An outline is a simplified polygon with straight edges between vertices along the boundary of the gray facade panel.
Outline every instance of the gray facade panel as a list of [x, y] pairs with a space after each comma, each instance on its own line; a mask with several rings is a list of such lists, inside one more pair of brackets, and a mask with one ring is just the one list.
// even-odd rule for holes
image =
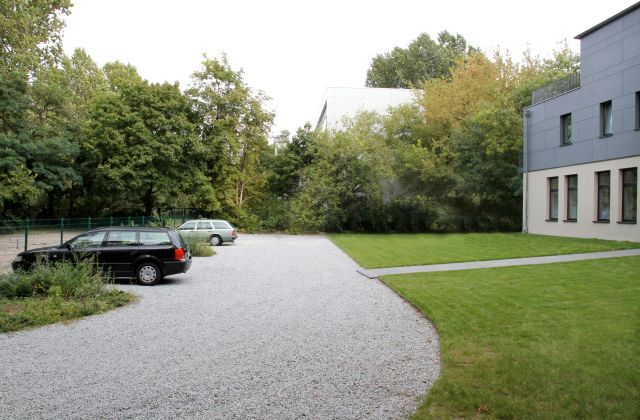
[[[528, 138], [529, 161], [528, 166], [530, 171], [640, 155], [640, 131], [635, 131], [635, 93], [640, 91], [640, 8], [611, 22], [587, 35], [581, 39], [581, 88], [529, 107], [530, 112]], [[613, 136], [600, 139], [600, 103], [612, 100], [612, 120]], [[567, 113], [572, 113], [572, 145], [561, 146], [560, 117]]]

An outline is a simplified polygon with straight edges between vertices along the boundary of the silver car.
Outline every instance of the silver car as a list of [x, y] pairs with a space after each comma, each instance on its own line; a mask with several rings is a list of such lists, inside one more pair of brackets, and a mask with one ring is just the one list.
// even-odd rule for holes
[[228, 222], [224, 220], [212, 219], [203, 219], [199, 220], [191, 220], [186, 222], [176, 229], [189, 241], [207, 242], [214, 246], [218, 246], [225, 242], [234, 242], [237, 238], [237, 233], [235, 228]]

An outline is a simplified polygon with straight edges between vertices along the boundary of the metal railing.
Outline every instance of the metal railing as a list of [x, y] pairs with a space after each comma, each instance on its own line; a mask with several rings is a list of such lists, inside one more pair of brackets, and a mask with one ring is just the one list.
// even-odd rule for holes
[[575, 73], [560, 79], [559, 79], [537, 90], [532, 93], [532, 105], [536, 104], [580, 87], [580, 72]]

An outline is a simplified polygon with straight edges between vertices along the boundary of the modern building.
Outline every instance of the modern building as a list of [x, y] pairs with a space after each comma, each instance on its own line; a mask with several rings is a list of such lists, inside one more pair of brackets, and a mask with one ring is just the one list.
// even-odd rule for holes
[[524, 191], [523, 216], [523, 232], [552, 235], [640, 241], [640, 226], [638, 222], [638, 173], [640, 165], [640, 2], [576, 36], [580, 41], [581, 64], [579, 73], [558, 81], [533, 93], [533, 104], [524, 111], [523, 187]]
[[352, 119], [360, 112], [367, 111], [372, 111], [382, 114], [387, 113], [389, 107], [394, 107], [402, 104], [411, 103], [414, 98], [414, 92], [410, 89], [374, 88], [357, 88], [329, 87], [326, 91], [320, 110], [320, 114], [316, 125], [316, 129], [334, 129], [339, 130], [344, 128], [343, 122], [345, 118]]

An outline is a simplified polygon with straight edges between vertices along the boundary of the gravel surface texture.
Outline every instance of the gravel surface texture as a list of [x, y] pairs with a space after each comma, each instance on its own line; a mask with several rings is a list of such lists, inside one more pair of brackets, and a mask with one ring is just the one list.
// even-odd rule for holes
[[324, 236], [242, 235], [236, 244], [217, 247], [218, 256], [196, 259], [189, 273], [169, 278], [155, 288], [124, 284], [119, 286], [140, 296], [139, 302], [105, 314], [22, 332], [0, 335], [0, 418], [176, 418], [396, 418], [411, 415], [440, 372], [439, 349], [436, 329], [408, 303], [382, 284], [356, 273], [357, 265]]

